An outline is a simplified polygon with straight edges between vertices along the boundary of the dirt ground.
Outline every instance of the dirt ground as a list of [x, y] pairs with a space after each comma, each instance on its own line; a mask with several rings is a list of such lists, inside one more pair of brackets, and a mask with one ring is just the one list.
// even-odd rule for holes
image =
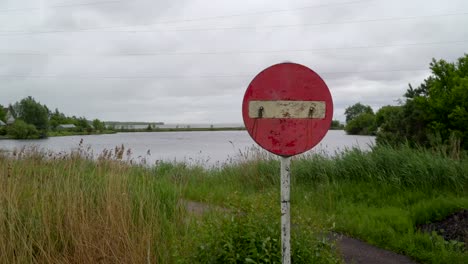
[[464, 242], [466, 248], [468, 244], [468, 211], [467, 209], [454, 213], [450, 215], [446, 218], [438, 222], [431, 223], [419, 226], [419, 230], [430, 233], [434, 231], [448, 241], [452, 240]]

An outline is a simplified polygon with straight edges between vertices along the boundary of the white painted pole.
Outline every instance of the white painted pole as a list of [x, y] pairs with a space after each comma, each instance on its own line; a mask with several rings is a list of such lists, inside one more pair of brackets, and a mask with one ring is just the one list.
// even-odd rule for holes
[[290, 264], [291, 262], [290, 228], [290, 169], [291, 157], [281, 157], [281, 234], [282, 256], [282, 264]]

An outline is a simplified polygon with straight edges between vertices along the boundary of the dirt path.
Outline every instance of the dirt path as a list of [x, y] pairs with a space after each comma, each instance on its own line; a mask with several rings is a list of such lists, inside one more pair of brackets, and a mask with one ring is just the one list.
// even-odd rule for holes
[[[333, 236], [336, 241], [339, 250], [345, 263], [366, 264], [411, 264], [416, 263], [408, 257], [403, 255], [397, 254], [396, 253], [373, 246], [359, 240], [341, 234], [337, 234]], [[208, 211], [215, 210], [223, 211], [227, 213], [228, 209], [198, 202], [188, 201], [184, 201], [186, 207], [189, 212], [199, 216]]]
[[379, 248], [356, 239], [339, 234], [337, 240], [336, 239], [337, 246], [345, 262], [346, 263], [387, 264], [407, 264], [416, 263], [408, 257], [403, 255], [398, 254], [390, 251]]

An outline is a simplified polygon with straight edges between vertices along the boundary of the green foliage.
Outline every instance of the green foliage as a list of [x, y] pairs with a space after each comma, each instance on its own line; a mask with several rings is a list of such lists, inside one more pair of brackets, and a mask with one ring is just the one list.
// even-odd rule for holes
[[[13, 258], [41, 263], [51, 259], [61, 262], [75, 261], [89, 263], [103, 256], [112, 256], [112, 262], [139, 263], [144, 262], [167, 263], [223, 263], [236, 262], [279, 263], [280, 218], [279, 201], [279, 162], [274, 159], [261, 159], [210, 170], [180, 164], [160, 163], [152, 168], [134, 167], [100, 158], [97, 163], [73, 156], [43, 157], [25, 157], [26, 153], [16, 153], [12, 159], [0, 155], [0, 171], [7, 173], [4, 184], [0, 185], [7, 212], [1, 215], [9, 225], [0, 229], [0, 235], [6, 243], [0, 244], [4, 253], [0, 255], [1, 262], [10, 263]], [[346, 234], [383, 248], [407, 255], [422, 263], [466, 263], [468, 253], [461, 242], [446, 241], [435, 233], [429, 234], [419, 231], [418, 225], [440, 220], [452, 213], [468, 207], [468, 159], [453, 160], [442, 154], [423, 149], [415, 149], [405, 145], [397, 148], [382, 145], [369, 152], [353, 149], [332, 157], [313, 155], [294, 159], [292, 163], [292, 246], [294, 263], [334, 263], [338, 261], [331, 242], [324, 240], [332, 225], [334, 231]], [[182, 205], [183, 197], [223, 206], [219, 212], [204, 216], [187, 214]]]
[[2, 105], [0, 103], [0, 120], [4, 122], [6, 122], [6, 115], [7, 113]]
[[[418, 225], [440, 220], [452, 213], [468, 207], [468, 158], [452, 159], [441, 153], [435, 153], [431, 150], [413, 148], [407, 145], [396, 147], [381, 145], [370, 151], [350, 150], [332, 157], [312, 155], [292, 160], [292, 190], [291, 195], [292, 221], [298, 218], [306, 219], [310, 217], [315, 221], [315, 226], [325, 223], [334, 222], [334, 231], [346, 234], [377, 246], [407, 255], [421, 263], [466, 263], [468, 253], [459, 242], [450, 242], [435, 234], [424, 233], [418, 229]], [[230, 204], [234, 197], [248, 204], [279, 203], [279, 162], [275, 160], [257, 160], [249, 163], [226, 167], [217, 171], [191, 173], [186, 195], [193, 199], [203, 200], [209, 203]], [[202, 239], [214, 243], [225, 236], [219, 227], [219, 234], [210, 239]], [[257, 210], [259, 214], [266, 213], [262, 210]], [[272, 221], [278, 216], [272, 216]]]
[[378, 134], [378, 142], [386, 142], [394, 145], [406, 140], [414, 145], [431, 146], [439, 144], [450, 144], [455, 140], [464, 149], [468, 149], [468, 105], [468, 54], [466, 54], [455, 62], [448, 62], [444, 60], [433, 60], [430, 64], [432, 75], [427, 78], [419, 87], [414, 88], [410, 85], [405, 95], [406, 100], [402, 106], [399, 115], [400, 121], [392, 120], [383, 122], [381, 128], [382, 133]]
[[367, 105], [364, 105], [359, 102], [355, 104], [346, 108], [345, 110], [346, 122], [347, 123], [359, 116], [359, 115], [367, 113], [368, 114], [374, 114], [374, 113], [371, 107]]
[[27, 124], [27, 123], [19, 119], [17, 119], [13, 124], [7, 127], [7, 135], [15, 139], [35, 139], [40, 137], [39, 131], [37, 130], [35, 126], [31, 124]]
[[346, 121], [346, 125], [344, 128], [347, 134], [356, 135], [372, 135], [376, 133], [375, 115], [371, 107], [367, 105], [367, 106], [360, 103], [357, 103], [351, 106], [350, 106], [345, 109]]
[[[96, 118], [93, 122], [88, 121], [85, 117], [79, 117], [74, 116], [70, 117], [61, 112], [56, 108], [52, 113], [46, 105], [42, 105], [34, 100], [36, 99], [29, 96], [10, 106], [11, 113], [15, 118], [20, 119], [26, 123], [35, 126], [39, 134], [39, 139], [50, 135], [54, 136], [77, 135], [90, 134], [94, 132], [103, 133], [110, 133], [113, 131], [106, 131], [105, 123]], [[72, 124], [77, 127], [73, 129], [67, 129], [67, 131], [57, 130], [58, 126], [64, 124]], [[2, 116], [3, 106], [2, 108], [0, 104], [0, 119]], [[26, 133], [15, 133], [15, 135], [23, 135]]]
[[92, 122], [93, 126], [96, 131], [103, 131], [105, 130], [105, 126], [104, 122], [102, 122], [98, 119], [94, 119]]
[[76, 131], [79, 132], [85, 132], [90, 133], [92, 132], [92, 128], [89, 123], [87, 119], [85, 117], [81, 117], [79, 118], [73, 117], [73, 123], [74, 123], [76, 127]]
[[378, 144], [387, 144], [396, 145], [403, 144], [406, 142], [401, 140], [404, 136], [405, 132], [404, 127], [402, 123], [403, 115], [404, 108], [400, 106], [392, 106], [388, 105], [380, 108], [376, 114], [376, 125], [378, 128], [378, 136], [376, 140]]
[[347, 123], [345, 130], [348, 134], [355, 135], [373, 135], [376, 133], [375, 116], [373, 113], [364, 113], [359, 115]]
[[[311, 159], [304, 159], [297, 166], [299, 167], [295, 173], [296, 179], [300, 180], [301, 184], [309, 183], [313, 183], [319, 180], [327, 182], [339, 182], [343, 180], [357, 182], [373, 182], [377, 185], [381, 184], [415, 188], [431, 188], [436, 185], [439, 189], [446, 188], [453, 191], [461, 191], [468, 187], [468, 158], [461, 161], [451, 159], [441, 154], [436, 154], [428, 150], [410, 148], [409, 146], [404, 146], [396, 148], [387, 146], [378, 146], [370, 152], [365, 152], [358, 149], [349, 150], [335, 157], [331, 160], [323, 160], [319, 157], [314, 157]], [[316, 178], [320, 176], [324, 178]]]
[[42, 105], [33, 98], [29, 96], [16, 103], [14, 107], [17, 117], [25, 122], [25, 123], [33, 125], [40, 133], [44, 135], [48, 129], [49, 125], [49, 112], [48, 108], [44, 105]]
[[67, 124], [73, 124], [73, 119], [68, 117], [67, 117], [57, 109], [55, 109], [55, 111], [51, 113], [50, 114], [50, 126], [53, 131], [55, 131], [58, 125]]
[[[281, 242], [280, 215], [277, 206], [267, 206], [262, 203], [250, 206], [238, 207], [234, 208], [232, 213], [216, 214], [206, 217], [197, 227], [194, 231], [195, 240], [181, 249], [190, 252], [187, 258], [179, 262], [184, 263], [281, 263]], [[308, 220], [300, 219], [295, 219], [295, 224], [298, 228], [292, 228], [291, 245], [291, 255], [292, 263], [340, 263], [339, 259], [335, 256], [332, 244], [324, 238], [320, 239], [318, 234], [314, 233], [309, 226]]]
[[344, 125], [339, 122], [341, 121], [337, 120], [332, 120], [331, 126], [330, 129], [335, 130], [339, 130], [344, 129]]
[[411, 148], [407, 146], [396, 148], [382, 145], [369, 152], [351, 150], [331, 159], [315, 156], [297, 161], [292, 169], [296, 179], [295, 185], [299, 188], [292, 200], [296, 200], [303, 211], [312, 211], [318, 214], [336, 215], [336, 230], [361, 239], [380, 247], [387, 248], [412, 257], [424, 263], [466, 263], [467, 253], [460, 244], [449, 242], [434, 234], [425, 234], [418, 230], [418, 225], [441, 220], [452, 213], [468, 207], [468, 197], [466, 191], [468, 187], [468, 159], [454, 160], [440, 154], [435, 154], [428, 150]]

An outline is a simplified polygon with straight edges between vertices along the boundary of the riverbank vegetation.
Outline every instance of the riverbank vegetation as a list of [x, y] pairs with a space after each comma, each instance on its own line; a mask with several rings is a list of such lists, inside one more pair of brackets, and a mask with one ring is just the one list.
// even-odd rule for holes
[[185, 132], [206, 131], [238, 131], [245, 130], [245, 127], [241, 126], [237, 127], [212, 127], [214, 126], [208, 127], [193, 127], [187, 126], [189, 127], [172, 127], [174, 128], [149, 127], [145, 129], [115, 129], [116, 132], [130, 133], [135, 132]]
[[10, 105], [6, 108], [0, 105], [0, 120], [7, 125], [0, 127], [0, 136], [16, 139], [32, 139], [45, 138], [49, 136], [83, 135], [88, 134], [100, 134], [113, 133], [113, 131], [106, 128], [105, 124], [98, 119], [89, 122], [85, 117], [67, 116], [56, 109], [52, 111], [46, 106], [36, 101], [33, 97], [29, 96], [15, 103]]
[[[206, 215], [194, 215], [187, 212], [185, 202], [190, 185], [190, 178], [201, 180], [217, 170], [205, 170], [199, 167], [190, 168], [183, 164], [161, 163], [153, 167], [133, 166], [124, 162], [127, 152], [122, 148], [104, 152], [95, 160], [81, 148], [70, 154], [56, 154], [25, 150], [0, 156], [0, 240], [0, 263], [9, 263], [205, 263], [280, 262], [279, 219], [279, 209], [275, 201], [250, 205], [232, 200], [227, 213], [214, 211]], [[318, 235], [328, 227], [321, 224], [308, 226], [303, 230], [296, 230], [293, 235], [294, 240], [293, 259], [298, 263], [335, 263], [340, 262], [331, 243]], [[304, 219], [304, 225], [309, 223]]]
[[383, 106], [375, 115], [370, 107], [359, 103], [346, 108], [346, 131], [350, 134], [377, 134], [377, 143], [384, 143], [394, 145], [405, 144], [409, 143], [414, 146], [422, 146], [457, 145], [463, 149], [468, 150], [468, 53], [453, 62], [448, 62], [442, 59], [438, 60], [433, 59], [430, 65], [431, 75], [415, 88], [411, 84], [404, 95], [404, 99], [398, 106]]
[[[270, 156], [255, 152], [245, 154], [246, 160], [233, 162], [220, 167], [208, 169], [201, 167], [161, 162], [151, 167], [130, 165], [124, 162], [127, 151], [121, 147], [111, 151], [107, 151], [95, 160], [81, 148], [71, 154], [40, 153], [36, 151], [21, 151], [0, 156], [0, 239], [5, 242], [0, 244], [0, 262], [70, 262], [139, 263], [144, 262], [169, 263], [223, 263], [280, 261], [279, 162]], [[468, 257], [464, 241], [446, 241], [437, 233], [426, 233], [418, 229], [420, 225], [439, 220], [452, 213], [468, 207], [468, 160], [465, 154], [459, 154], [455, 160], [443, 151], [416, 149], [406, 146], [398, 148], [381, 146], [370, 152], [350, 150], [331, 158], [317, 155], [294, 159], [292, 164], [293, 259], [298, 263], [337, 263], [340, 259], [333, 242], [327, 238], [330, 231], [345, 233], [381, 247], [405, 254], [423, 263], [464, 263]], [[196, 201], [221, 208], [205, 215], [190, 214], [184, 201]]]
[[[173, 128], [165, 128], [159, 127], [162, 123], [115, 122], [104, 122], [98, 119], [88, 120], [84, 117], [68, 116], [56, 109], [52, 111], [45, 105], [41, 104], [31, 97], [27, 97], [13, 104], [6, 108], [0, 105], [0, 121], [4, 122], [0, 126], [0, 138], [23, 139], [37, 139], [49, 137], [79, 135], [102, 134], [110, 134], [120, 132], [180, 132], [203, 131], [221, 131], [246, 130], [244, 126], [234, 127], [215, 127], [212, 125], [208, 127], [203, 127], [177, 126]], [[140, 126], [140, 124], [147, 124], [146, 128], [133, 128]]]

